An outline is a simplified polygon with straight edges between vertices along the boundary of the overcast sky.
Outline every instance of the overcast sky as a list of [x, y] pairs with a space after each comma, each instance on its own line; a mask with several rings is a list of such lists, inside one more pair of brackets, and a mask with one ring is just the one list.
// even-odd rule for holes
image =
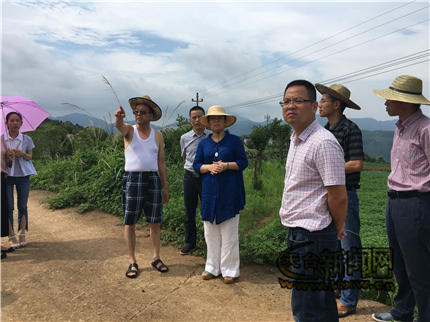
[[[384, 100], [371, 93], [371, 89], [386, 89], [396, 77], [404, 74], [417, 76], [424, 81], [423, 93], [429, 99], [429, 1], [402, 2], [394, 1], [364, 2], [139, 2], [23, 1], [2, 1], [1, 15], [2, 25], [2, 96], [24, 96], [33, 100], [55, 117], [83, 111], [68, 109], [61, 103], [75, 104], [98, 118], [113, 116], [119, 102], [102, 78], [103, 74], [113, 87], [126, 111], [128, 119], [133, 119], [127, 99], [148, 94], [170, 119], [167, 123], [172, 123], [178, 114], [187, 116], [190, 108], [196, 104], [191, 101], [199, 92], [200, 105], [207, 109], [213, 105], [223, 105], [229, 113], [246, 117], [254, 121], [264, 121], [265, 114], [282, 119], [281, 109], [278, 103], [288, 82], [299, 78], [326, 84], [341, 83], [351, 90], [351, 99], [362, 108], [361, 112], [347, 109], [346, 116], [352, 118], [370, 117], [380, 120], [392, 119], [386, 114]], [[424, 113], [429, 116], [429, 107], [423, 106]], [[254, 101], [259, 104], [242, 105]]]

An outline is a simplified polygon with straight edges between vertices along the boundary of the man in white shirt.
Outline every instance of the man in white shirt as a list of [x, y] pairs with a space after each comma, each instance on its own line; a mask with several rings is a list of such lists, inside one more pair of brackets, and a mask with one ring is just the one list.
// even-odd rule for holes
[[150, 226], [150, 234], [153, 246], [154, 260], [151, 264], [154, 268], [163, 273], [169, 271], [160, 258], [160, 229], [159, 224], [162, 220], [162, 203], [167, 204], [169, 200], [167, 188], [167, 169], [164, 156], [164, 144], [162, 132], [151, 129], [150, 122], [160, 119], [162, 112], [158, 105], [151, 100], [149, 96], [145, 96], [132, 98], [129, 101], [137, 124], [134, 126], [124, 123], [125, 112], [122, 107], [115, 112], [116, 126], [124, 138], [125, 160], [125, 172], [123, 180], [122, 201], [124, 214], [125, 236], [130, 265], [126, 273], [127, 278], [136, 278], [138, 273], [138, 267], [135, 255], [135, 245], [136, 241], [135, 226], [143, 209], [145, 211], [146, 219]]

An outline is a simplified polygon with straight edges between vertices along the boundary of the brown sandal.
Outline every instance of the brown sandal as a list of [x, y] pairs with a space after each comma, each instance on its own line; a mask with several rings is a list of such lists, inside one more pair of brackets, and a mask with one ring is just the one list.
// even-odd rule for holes
[[[207, 271], [205, 271], [202, 273], [202, 276], [203, 280], [208, 280], [213, 278], [215, 276], [213, 275], [209, 272]], [[205, 274], [207, 275], [203, 275], [203, 274]]]
[[225, 277], [224, 278], [224, 283], [227, 284], [232, 284], [234, 282], [234, 278], [232, 277], [227, 276]]
[[356, 313], [356, 309], [354, 308], [350, 308], [346, 306], [340, 302], [337, 302], [338, 315], [339, 317], [340, 318], [348, 316], [348, 315]]

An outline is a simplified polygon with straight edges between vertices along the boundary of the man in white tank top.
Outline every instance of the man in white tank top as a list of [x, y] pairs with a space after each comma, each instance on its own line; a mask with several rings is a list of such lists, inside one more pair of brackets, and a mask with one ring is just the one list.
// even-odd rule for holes
[[158, 105], [151, 100], [149, 96], [145, 95], [141, 97], [130, 98], [129, 102], [135, 116], [136, 126], [124, 123], [125, 112], [122, 106], [115, 112], [116, 126], [124, 138], [125, 160], [125, 173], [123, 178], [122, 197], [125, 231], [125, 239], [129, 257], [129, 267], [126, 273], [126, 277], [133, 278], [137, 277], [138, 267], [135, 255], [135, 247], [136, 241], [135, 226], [143, 209], [145, 211], [146, 219], [150, 226], [150, 235], [153, 246], [154, 260], [151, 264], [154, 268], [163, 273], [168, 271], [168, 267], [164, 265], [160, 258], [160, 229], [159, 224], [162, 220], [162, 204], [167, 204], [169, 200], [167, 185], [167, 169], [164, 156], [164, 144], [162, 132], [151, 129], [150, 122], [160, 119], [162, 112]]

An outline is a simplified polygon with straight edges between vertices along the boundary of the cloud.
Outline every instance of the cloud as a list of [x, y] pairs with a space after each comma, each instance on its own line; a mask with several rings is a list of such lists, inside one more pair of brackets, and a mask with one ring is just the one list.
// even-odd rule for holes
[[[429, 33], [428, 10], [422, 10], [428, 3], [368, 2], [100, 2], [60, 2], [39, 1], [2, 3], [2, 28], [2, 95], [21, 95], [34, 99], [56, 116], [68, 114], [60, 104], [66, 102], [86, 108], [97, 117], [106, 116], [109, 110], [113, 115], [118, 103], [100, 76], [105, 75], [114, 87], [122, 104], [127, 105], [128, 98], [148, 94], [161, 106], [173, 108], [185, 100], [176, 112], [185, 115], [194, 103], [190, 101], [198, 92], [206, 107], [217, 104], [229, 106], [281, 93], [289, 81], [299, 78], [320, 82], [382, 64], [429, 48]], [[345, 83], [363, 109], [349, 117], [372, 117], [383, 120], [389, 118], [380, 106], [381, 102], [370, 92], [370, 88], [385, 88], [400, 74], [416, 75], [425, 81], [424, 93], [428, 98], [429, 64], [425, 63], [394, 69], [417, 62], [411, 61], [402, 65], [394, 64], [389, 72], [374, 76]], [[231, 110], [251, 119], [263, 121], [266, 113], [279, 118], [283, 117], [276, 100]], [[390, 69], [379, 69], [381, 73]]]

